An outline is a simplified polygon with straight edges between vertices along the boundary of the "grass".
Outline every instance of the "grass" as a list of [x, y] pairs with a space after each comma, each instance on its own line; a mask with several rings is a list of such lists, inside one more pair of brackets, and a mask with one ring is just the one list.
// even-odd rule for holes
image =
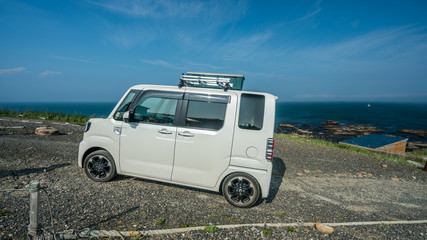
[[71, 124], [84, 125], [91, 117], [80, 115], [75, 115], [56, 113], [48, 112], [28, 111], [20, 113], [21, 112], [16, 112], [4, 110], [0, 110], [0, 117], [19, 117], [33, 119], [42, 119], [62, 122], [66, 122]]
[[166, 220], [165, 218], [161, 218], [156, 224], [159, 226], [161, 226], [165, 224]]
[[219, 229], [216, 225], [212, 224], [208, 225], [210, 226], [207, 226], [204, 228], [206, 232], [211, 233], [212, 233], [219, 230]]
[[268, 227], [262, 227], [261, 229], [264, 236], [272, 236], [272, 232], [271, 229], [266, 228]]
[[[279, 137], [290, 140], [300, 142], [306, 142], [310, 143], [314, 145], [330, 147], [342, 149], [350, 151], [368, 155], [378, 160], [398, 163], [404, 165], [409, 165], [407, 162], [407, 157], [390, 154], [377, 152], [366, 149], [360, 148], [339, 143], [334, 143], [329, 141], [312, 138], [304, 138], [300, 137], [290, 134], [277, 134]], [[412, 159], [410, 160], [423, 161], [420, 159]]]
[[287, 226], [286, 230], [289, 232], [297, 232], [296, 229], [290, 226]]

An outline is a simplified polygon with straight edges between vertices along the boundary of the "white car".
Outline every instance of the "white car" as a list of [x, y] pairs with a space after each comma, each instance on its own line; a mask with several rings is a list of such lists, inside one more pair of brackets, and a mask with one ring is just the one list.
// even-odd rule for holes
[[107, 118], [94, 118], [87, 121], [83, 140], [79, 146], [78, 165], [84, 169], [88, 177], [95, 181], [102, 182], [111, 180], [116, 174], [120, 174], [215, 191], [221, 191], [228, 202], [237, 207], [251, 207], [258, 201], [260, 196], [265, 199], [269, 193], [272, 170], [273, 149], [274, 145], [273, 134], [274, 130], [276, 97], [271, 94], [236, 90], [242, 87], [245, 78], [241, 75], [196, 73], [188, 73], [182, 76], [179, 86], [137, 85], [130, 88]]

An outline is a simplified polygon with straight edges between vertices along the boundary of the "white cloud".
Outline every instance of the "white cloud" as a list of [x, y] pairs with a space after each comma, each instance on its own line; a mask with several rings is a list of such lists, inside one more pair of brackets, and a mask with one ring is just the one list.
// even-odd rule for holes
[[61, 75], [62, 73], [63, 72], [58, 72], [46, 70], [46, 71], [43, 72], [39, 74], [39, 77], [42, 78], [53, 76]]
[[18, 68], [4, 69], [0, 69], [0, 76], [4, 76], [11, 75], [22, 72], [26, 70], [24, 67], [16, 67]]

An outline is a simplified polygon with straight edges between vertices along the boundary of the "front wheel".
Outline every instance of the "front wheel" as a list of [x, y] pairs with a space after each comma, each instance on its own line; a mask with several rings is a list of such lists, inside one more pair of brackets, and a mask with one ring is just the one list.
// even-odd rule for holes
[[258, 200], [260, 195], [260, 190], [259, 185], [255, 178], [245, 173], [233, 173], [226, 178], [223, 183], [222, 187], [222, 191], [224, 196], [229, 203], [237, 207], [246, 208], [253, 206]]
[[84, 165], [85, 172], [88, 177], [93, 180], [97, 182], [106, 182], [112, 179], [116, 175], [116, 171], [115, 164], [113, 158], [110, 153], [104, 150], [98, 150], [88, 155], [85, 160]]

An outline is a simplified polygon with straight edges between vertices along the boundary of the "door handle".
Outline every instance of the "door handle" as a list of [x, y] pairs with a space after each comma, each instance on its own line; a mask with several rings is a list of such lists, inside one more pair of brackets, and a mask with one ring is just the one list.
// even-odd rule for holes
[[184, 137], [194, 137], [194, 134], [191, 133], [187, 131], [180, 133], [177, 134]]
[[172, 132], [167, 130], [168, 129], [162, 129], [158, 131], [158, 133], [163, 134], [172, 134]]

